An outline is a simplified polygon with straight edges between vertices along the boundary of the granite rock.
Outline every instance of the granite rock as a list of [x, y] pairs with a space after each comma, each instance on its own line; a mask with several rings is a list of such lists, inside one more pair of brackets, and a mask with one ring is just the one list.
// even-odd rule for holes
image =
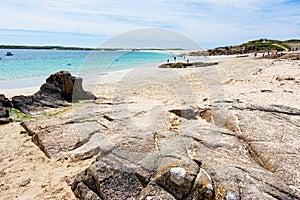
[[47, 108], [57, 108], [67, 106], [72, 102], [76, 102], [79, 100], [92, 100], [96, 97], [92, 94], [83, 90], [82, 85], [82, 78], [72, 76], [69, 72], [65, 71], [61, 71], [51, 75], [47, 78], [45, 83], [41, 86], [39, 91], [33, 95], [27, 96], [22, 95], [13, 97], [12, 100], [12, 104], [14, 108], [18, 109], [24, 113], [29, 114], [36, 113]]
[[[89, 168], [75, 176], [71, 184], [72, 189], [77, 197], [83, 199], [217, 199], [300, 199], [299, 167], [299, 126], [300, 114], [298, 109], [281, 105], [268, 105], [247, 104], [233, 101], [215, 102], [208, 108], [201, 110], [209, 113], [210, 120], [198, 117], [192, 121], [181, 116], [181, 129], [173, 130], [166, 126], [158, 130], [150, 126], [142, 129], [132, 124], [132, 118], [136, 116], [136, 112], [124, 112], [124, 102], [109, 104], [88, 102], [71, 113], [66, 113], [58, 119], [22, 123], [24, 127], [32, 137], [35, 143], [51, 158], [59, 158], [70, 157], [74, 160], [89, 158], [95, 156], [95, 161]], [[174, 113], [167, 113], [166, 124]], [[221, 118], [223, 123], [216, 123], [217, 118]], [[115, 115], [110, 115], [112, 107]], [[171, 110], [181, 110], [175, 107]]]

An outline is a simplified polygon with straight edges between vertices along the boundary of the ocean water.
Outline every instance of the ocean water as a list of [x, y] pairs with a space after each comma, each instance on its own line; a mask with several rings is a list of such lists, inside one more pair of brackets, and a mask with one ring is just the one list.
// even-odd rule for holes
[[[158, 65], [165, 62], [168, 59], [173, 59], [173, 55], [165, 53], [156, 52], [134, 51], [94, 51], [72, 50], [26, 50], [12, 49], [8, 50], [4, 49], [0, 49], [0, 89], [20, 88], [25, 87], [38, 86], [43, 83], [45, 79], [51, 74], [61, 70], [67, 70], [76, 75], [83, 73], [93, 73], [100, 74], [105, 72], [125, 69], [148, 65]], [[14, 54], [12, 56], [4, 56], [8, 51]]]

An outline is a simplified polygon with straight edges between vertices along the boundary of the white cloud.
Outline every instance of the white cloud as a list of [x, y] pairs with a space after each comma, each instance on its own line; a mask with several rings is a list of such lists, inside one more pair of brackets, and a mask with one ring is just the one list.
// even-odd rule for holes
[[[35, 30], [54, 32], [61, 32], [88, 33], [109, 36], [114, 36], [120, 33], [139, 28], [150, 27], [166, 28], [172, 30], [177, 31], [190, 37], [197, 41], [207, 41], [219, 43], [230, 42], [236, 42], [250, 38], [256, 37], [260, 34], [265, 36], [268, 32], [271, 37], [277, 36], [289, 38], [289, 35], [299, 35], [300, 28], [299, 21], [300, 16], [298, 12], [300, 8], [300, 4], [296, 2], [291, 4], [286, 0], [215, 0], [162, 0], [158, 1], [150, 0], [129, 0], [125, 1], [113, 0], [75, 0], [71, 1], [67, 0], [28, 0], [21, 2], [14, 2], [8, 1], [2, 2], [0, 9], [0, 15], [1, 19], [6, 19], [0, 21], [0, 27], [4, 29], [12, 29]], [[283, 30], [289, 30], [285, 34]], [[276, 34], [276, 28], [279, 33], [281, 34]]]
[[139, 29], [123, 33], [104, 42], [100, 47], [112, 47], [116, 48], [120, 47], [133, 48], [164, 48], [166, 45], [170, 48], [196, 49], [200, 49], [200, 46], [192, 40], [184, 35], [178, 33], [173, 31], [163, 29], [153, 28], [142, 28], [144, 29]]
[[227, 6], [227, 8], [234, 7], [232, 8], [247, 9], [258, 9], [264, 6], [272, 5], [275, 3], [277, 4], [282, 3], [288, 1], [286, 0], [247, 0], [195, 0], [195, 2], [199, 2], [211, 4], [222, 6]]

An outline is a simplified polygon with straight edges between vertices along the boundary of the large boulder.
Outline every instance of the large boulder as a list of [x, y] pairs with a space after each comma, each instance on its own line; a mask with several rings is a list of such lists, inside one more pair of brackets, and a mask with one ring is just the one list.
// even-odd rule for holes
[[61, 71], [54, 74], [50, 75], [50, 77], [46, 79], [46, 83], [41, 86], [39, 91], [33, 95], [27, 96], [16, 96], [12, 98], [12, 103], [14, 108], [21, 110], [23, 113], [28, 114], [40, 111], [46, 108], [56, 108], [64, 106], [68, 106], [68, 102], [75, 102], [79, 100], [84, 100], [95, 99], [95, 96], [89, 92], [84, 91], [82, 87], [82, 78], [72, 76], [69, 71]]
[[69, 102], [73, 102], [79, 100], [83, 100], [94, 99], [95, 97], [94, 95], [90, 93], [83, 90], [82, 85], [82, 78], [73, 76], [67, 71], [61, 71], [51, 75], [46, 79], [46, 83], [41, 86], [40, 90], [37, 94], [37, 95], [46, 96], [50, 96], [61, 100], [65, 100]]
[[0, 94], [0, 105], [4, 106], [4, 107], [8, 108], [12, 107], [12, 104], [9, 98], [5, 97], [5, 95], [4, 94]]

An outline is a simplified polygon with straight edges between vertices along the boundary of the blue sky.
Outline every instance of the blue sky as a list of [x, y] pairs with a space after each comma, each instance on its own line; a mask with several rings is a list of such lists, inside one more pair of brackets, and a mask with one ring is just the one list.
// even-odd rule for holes
[[177, 32], [184, 35], [197, 43], [202, 47], [207, 48], [226, 45], [232, 45], [251, 40], [263, 38], [282, 39], [300, 38], [300, 0], [290, 0], [169, 0], [83, 0], [28, 0], [24, 1], [18, 0], [2, 0], [0, 10], [0, 44], [35, 45], [53, 45], [70, 46], [97, 47], [107, 40], [122, 33], [142, 28], [154, 27]]

